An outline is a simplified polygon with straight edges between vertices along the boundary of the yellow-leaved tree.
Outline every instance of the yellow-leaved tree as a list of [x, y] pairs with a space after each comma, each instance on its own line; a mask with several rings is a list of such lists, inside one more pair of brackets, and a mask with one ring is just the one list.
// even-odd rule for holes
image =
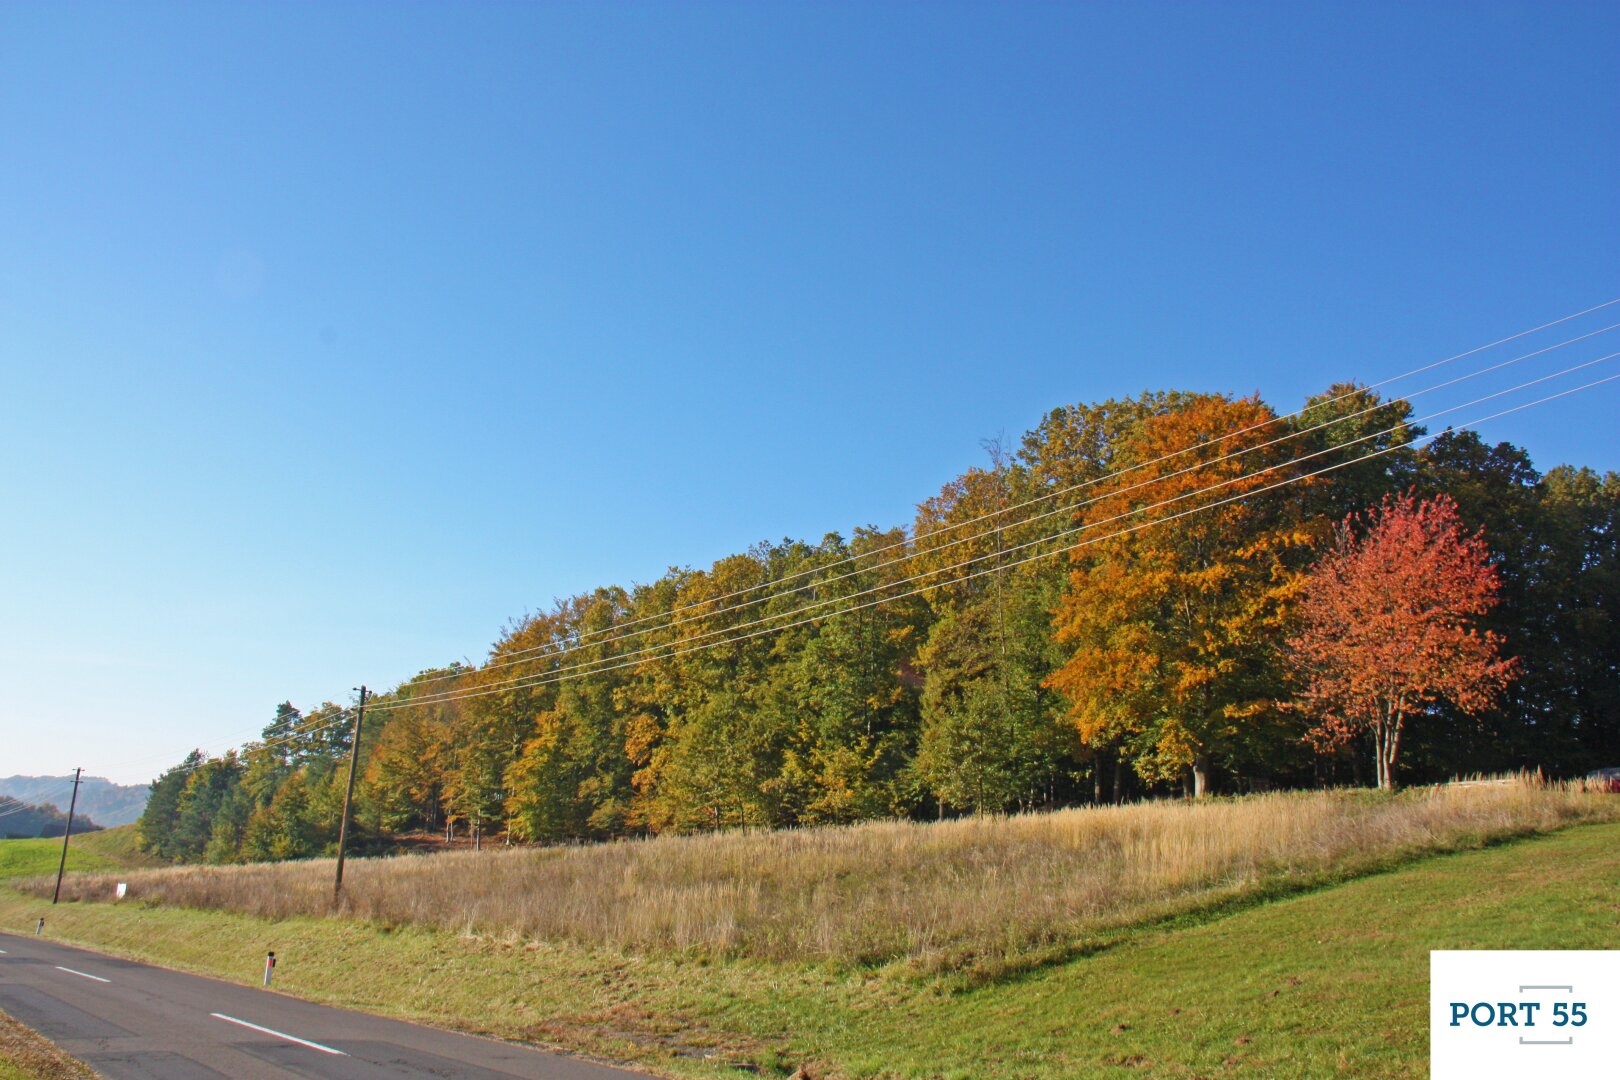
[[1058, 642], [1071, 653], [1047, 681], [1064, 696], [1082, 742], [1123, 756], [1145, 781], [1183, 780], [1195, 796], [1210, 792], [1217, 770], [1257, 777], [1300, 750], [1285, 711], [1277, 706], [1281, 633], [1302, 587], [1302, 573], [1316, 537], [1296, 513], [1297, 487], [1274, 487], [1310, 467], [1291, 463], [1288, 444], [1266, 445], [1285, 432], [1271, 409], [1255, 398], [1193, 397], [1168, 413], [1146, 417], [1121, 441], [1111, 473], [1077, 517], [1087, 528], [1076, 537], [1068, 583], [1053, 620]]

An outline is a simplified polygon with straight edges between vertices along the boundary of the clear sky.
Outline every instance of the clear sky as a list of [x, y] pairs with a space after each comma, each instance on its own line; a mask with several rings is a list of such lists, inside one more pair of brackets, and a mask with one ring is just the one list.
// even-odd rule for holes
[[[0, 774], [87, 772], [141, 782], [197, 745], [215, 752], [256, 734], [283, 698], [304, 706], [486, 650], [507, 619], [593, 585], [643, 580], [768, 539], [908, 521], [913, 505], [982, 455], [980, 439], [1022, 433], [1053, 405], [1157, 388], [1258, 391], [1285, 410], [1337, 378], [1375, 379], [1620, 295], [1620, 4], [1604, 3], [1322, 4], [49, 4], [0, 5]], [[1486, 430], [1529, 447], [1537, 462], [1620, 468], [1619, 383]]]

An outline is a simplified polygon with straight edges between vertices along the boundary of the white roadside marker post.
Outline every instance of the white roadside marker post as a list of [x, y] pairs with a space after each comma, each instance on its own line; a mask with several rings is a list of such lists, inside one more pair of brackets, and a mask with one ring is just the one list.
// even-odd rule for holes
[[36, 926], [34, 936], [41, 936], [45, 922], [45, 917], [40, 917]]
[[268, 988], [271, 984], [273, 970], [276, 964], [275, 953], [271, 951], [267, 953], [263, 979], [263, 986]]

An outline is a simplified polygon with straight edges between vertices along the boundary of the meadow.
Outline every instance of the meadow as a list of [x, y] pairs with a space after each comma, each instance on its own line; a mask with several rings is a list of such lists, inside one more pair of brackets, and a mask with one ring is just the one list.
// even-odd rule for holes
[[[900, 961], [913, 972], [983, 979], [1073, 955], [1120, 929], [1362, 875], [1421, 856], [1591, 821], [1620, 820], [1620, 799], [1572, 784], [1516, 779], [1415, 789], [1391, 795], [1361, 791], [1294, 792], [1215, 800], [1154, 802], [1014, 816], [978, 816], [936, 823], [890, 822], [783, 831], [736, 831], [568, 847], [502, 848], [349, 861], [342, 906], [333, 910], [331, 860], [224, 867], [193, 866], [72, 875], [64, 886], [64, 900], [110, 899], [116, 882], [128, 882], [130, 901], [144, 905], [217, 910], [274, 919], [308, 916], [621, 951], [625, 953], [874, 967]], [[49, 879], [27, 883], [33, 895], [48, 895]]]
[[256, 985], [265, 948], [277, 951], [279, 993], [637, 1064], [656, 1074], [717, 1080], [746, 1074], [804, 1080], [1128, 1077], [1421, 1077], [1428, 1074], [1427, 973], [1431, 948], [1615, 948], [1620, 938], [1614, 883], [1620, 876], [1620, 823], [1582, 825], [1410, 861], [1394, 869], [1258, 902], [1227, 905], [1111, 934], [1084, 953], [1006, 979], [966, 986], [849, 966], [657, 955], [329, 917], [265, 917], [146, 904], [74, 903], [52, 909], [36, 897], [0, 885], [0, 928], [26, 934], [39, 912], [50, 910], [52, 937], [120, 955]]
[[[66, 867], [69, 872], [102, 870], [154, 865], [156, 861], [142, 855], [135, 847], [135, 826], [125, 826], [76, 835], [70, 837]], [[0, 840], [0, 880], [50, 875], [53, 881], [61, 858], [63, 843], [62, 837]]]

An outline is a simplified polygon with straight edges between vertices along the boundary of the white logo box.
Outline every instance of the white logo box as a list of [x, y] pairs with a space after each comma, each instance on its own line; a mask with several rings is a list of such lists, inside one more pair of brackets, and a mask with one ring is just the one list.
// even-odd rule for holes
[[1434, 951], [1430, 953], [1430, 1061], [1433, 1080], [1484, 1080], [1541, 1076], [1620, 1077], [1620, 952], [1583, 950], [1507, 951]]

